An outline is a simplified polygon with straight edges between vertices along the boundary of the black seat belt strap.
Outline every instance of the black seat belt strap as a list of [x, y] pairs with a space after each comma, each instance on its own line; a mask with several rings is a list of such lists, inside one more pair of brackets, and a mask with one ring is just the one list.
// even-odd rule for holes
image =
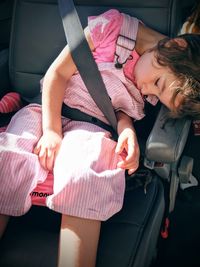
[[68, 118], [72, 120], [78, 121], [82, 121], [91, 123], [96, 125], [110, 132], [113, 140], [117, 141], [118, 137], [118, 136], [117, 132], [113, 129], [113, 127], [96, 118], [97, 117], [93, 117], [85, 113], [80, 111], [80, 110], [73, 108], [70, 107], [64, 104], [62, 106], [62, 114], [63, 116]]
[[105, 86], [98, 68], [88, 44], [76, 10], [74, 5], [73, 0], [58, 0], [60, 13], [62, 18], [63, 26], [72, 57], [89, 92], [91, 96], [101, 111], [102, 111], [106, 118], [115, 130], [117, 130], [117, 121], [114, 110], [112, 106], [111, 101], [107, 92]]
[[[62, 116], [72, 120], [78, 121], [82, 121], [94, 124], [110, 132], [113, 140], [117, 141], [118, 137], [118, 135], [116, 131], [114, 130], [112, 126], [94, 117], [75, 108], [72, 108], [63, 103], [62, 106], [62, 113], [61, 111]], [[27, 98], [28, 97], [23, 97], [22, 100], [24, 105], [27, 105], [31, 103], [36, 103], [40, 105], [42, 104], [42, 94], [40, 91], [35, 97]], [[15, 112], [8, 114], [8, 116], [3, 116], [5, 117], [5, 121], [9, 122], [11, 118], [14, 114]], [[6, 123], [2, 122], [2, 126], [6, 125], [4, 124]], [[1, 121], [0, 124], [1, 126]]]

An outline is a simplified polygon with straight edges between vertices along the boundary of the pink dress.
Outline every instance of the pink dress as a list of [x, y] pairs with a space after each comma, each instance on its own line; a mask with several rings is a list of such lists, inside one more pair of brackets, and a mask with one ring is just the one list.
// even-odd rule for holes
[[[89, 123], [72, 121], [66, 118], [62, 118], [63, 134], [64, 135], [61, 147], [55, 162], [54, 172], [53, 191], [46, 194], [46, 206], [63, 214], [98, 220], [106, 220], [122, 208], [125, 186], [125, 178], [124, 171], [116, 166], [121, 157], [115, 153], [116, 142], [110, 139], [110, 133], [99, 127]], [[33, 104], [21, 109], [12, 119], [6, 131], [0, 134], [0, 214], [18, 216], [27, 212], [32, 204], [31, 193], [33, 196], [34, 188], [49, 179], [48, 172], [41, 167], [37, 157], [32, 151], [42, 133], [41, 124], [41, 106]], [[99, 16], [89, 18], [88, 24], [95, 47], [94, 57], [100, 70], [115, 111], [122, 110], [137, 121], [145, 116], [143, 111], [144, 105], [143, 99], [140, 93], [133, 83], [132, 78], [132, 70], [139, 56], [133, 50], [133, 59], [127, 62], [124, 69], [116, 69], [113, 62], [116, 40], [119, 33], [123, 17], [117, 10], [110, 10]], [[70, 80], [65, 92], [64, 102], [69, 106], [77, 108], [89, 114], [107, 122], [101, 111], [95, 105], [77, 72]], [[138, 22], [135, 18], [135, 36], [136, 38]]]

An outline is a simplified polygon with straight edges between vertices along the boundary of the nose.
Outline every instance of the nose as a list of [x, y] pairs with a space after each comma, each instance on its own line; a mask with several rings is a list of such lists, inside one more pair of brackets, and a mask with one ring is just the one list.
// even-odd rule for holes
[[141, 90], [142, 94], [147, 95], [151, 93], [152, 89], [152, 83], [143, 83], [141, 86]]

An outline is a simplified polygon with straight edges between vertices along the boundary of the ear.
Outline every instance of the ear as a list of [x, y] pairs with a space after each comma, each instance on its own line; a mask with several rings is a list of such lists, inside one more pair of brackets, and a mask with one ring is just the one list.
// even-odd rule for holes
[[182, 47], [183, 48], [187, 47], [187, 43], [185, 39], [184, 41], [184, 39], [180, 37], [177, 37], [173, 39], [174, 42], [178, 44], [178, 46]]
[[166, 47], [171, 47], [171, 44], [173, 47], [173, 43], [175, 45], [178, 45], [180, 48], [185, 49], [187, 47], [187, 43], [185, 39], [180, 36], [174, 38], [168, 39], [170, 40], [166, 43]]

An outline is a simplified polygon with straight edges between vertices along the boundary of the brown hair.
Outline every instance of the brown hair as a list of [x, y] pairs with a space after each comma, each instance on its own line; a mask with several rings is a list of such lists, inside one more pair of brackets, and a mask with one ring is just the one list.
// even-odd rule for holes
[[[158, 63], [162, 66], [166, 66], [170, 69], [180, 82], [180, 86], [175, 89], [172, 99], [172, 104], [174, 104], [176, 96], [180, 93], [183, 97], [183, 99], [178, 107], [173, 109], [170, 113], [170, 116], [178, 118], [183, 117], [187, 117], [195, 119], [200, 119], [200, 34], [184, 34], [172, 39], [166, 38], [158, 42], [157, 46], [155, 48], [156, 55]], [[176, 40], [181, 39], [185, 45], [182, 45]]]

